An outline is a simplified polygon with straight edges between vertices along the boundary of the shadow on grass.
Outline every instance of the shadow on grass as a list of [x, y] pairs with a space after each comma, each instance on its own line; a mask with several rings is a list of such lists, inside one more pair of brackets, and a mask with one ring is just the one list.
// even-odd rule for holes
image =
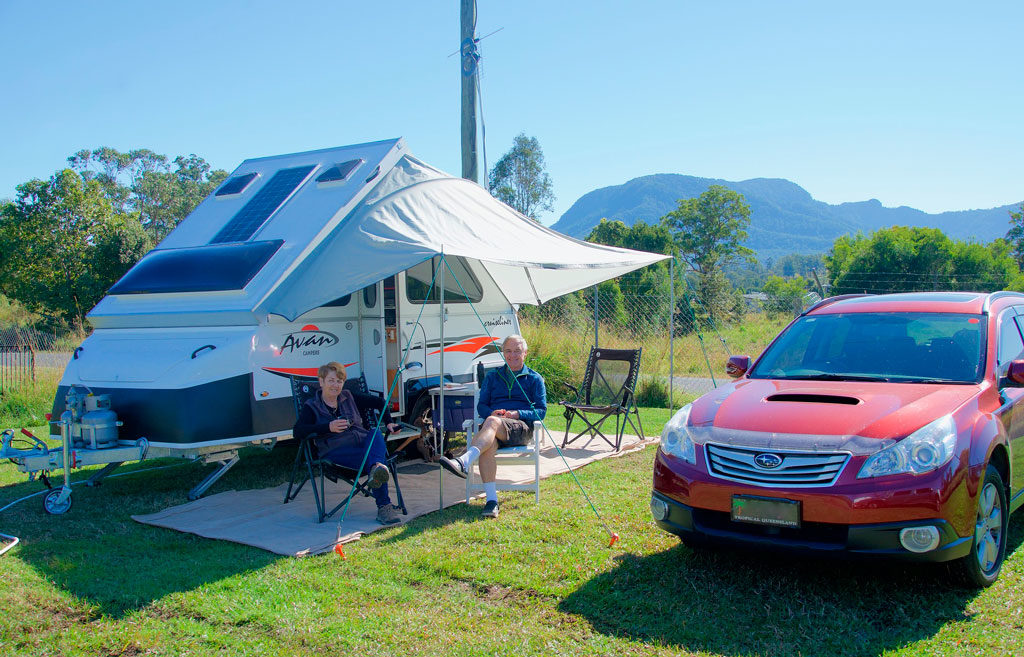
[[[644, 557], [627, 554], [620, 557], [618, 567], [595, 578], [564, 599], [558, 609], [587, 618], [597, 632], [681, 649], [727, 655], [874, 655], [934, 636], [946, 623], [968, 620], [967, 605], [978, 593], [956, 584], [946, 564], [911, 564], [893, 561], [813, 559], [710, 548], [695, 551], [681, 545], [670, 550]], [[1008, 555], [1024, 542], [1024, 517], [1020, 513], [1010, 522]]]
[[[96, 612], [116, 619], [174, 592], [189, 591], [201, 585], [265, 567], [281, 557], [259, 549], [141, 524], [131, 520], [132, 515], [151, 513], [187, 501], [187, 492], [207, 475], [213, 466], [166, 459], [122, 466], [116, 473], [129, 475], [105, 479], [100, 487], [73, 484], [72, 507], [65, 515], [53, 516], [44, 513], [41, 496], [28, 499], [0, 514], [0, 532], [17, 535], [22, 542], [11, 555], [28, 565], [46, 580], [94, 607]], [[210, 490], [210, 494], [233, 488], [261, 488], [279, 483], [289, 470], [296, 449], [286, 444], [271, 451], [248, 449], [238, 465]], [[40, 482], [0, 486], [0, 507], [43, 488]], [[76, 471], [72, 480], [88, 478], [92, 471]], [[148, 469], [167, 465], [174, 467], [147, 473]]]

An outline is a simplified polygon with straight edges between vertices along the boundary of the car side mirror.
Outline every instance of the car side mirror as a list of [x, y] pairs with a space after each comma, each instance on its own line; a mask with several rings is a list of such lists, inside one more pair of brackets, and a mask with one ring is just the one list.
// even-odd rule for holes
[[1024, 386], [1024, 360], [1014, 360], [1009, 363], [1005, 378], [1008, 384], [1014, 386]]
[[[750, 356], [739, 355], [741, 356], [730, 356], [726, 365], [726, 373], [729, 377], [736, 378], [742, 377], [748, 370], [750, 366]], [[1023, 369], [1024, 367], [1024, 361], [1019, 361]]]

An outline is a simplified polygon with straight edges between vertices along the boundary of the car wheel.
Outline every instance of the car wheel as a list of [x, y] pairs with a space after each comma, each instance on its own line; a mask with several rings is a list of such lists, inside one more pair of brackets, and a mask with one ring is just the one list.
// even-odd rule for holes
[[999, 471], [993, 465], [987, 465], [984, 480], [978, 496], [975, 530], [969, 554], [959, 561], [960, 572], [968, 585], [979, 587], [986, 587], [994, 583], [998, 576], [1005, 556], [1006, 547], [1007, 509], [1005, 487]]

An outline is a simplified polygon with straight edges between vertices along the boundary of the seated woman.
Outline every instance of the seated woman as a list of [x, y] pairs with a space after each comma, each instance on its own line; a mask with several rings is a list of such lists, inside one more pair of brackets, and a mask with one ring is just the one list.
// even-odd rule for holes
[[[364, 471], [368, 472], [367, 484], [377, 504], [377, 520], [383, 524], [399, 523], [398, 507], [391, 504], [387, 484], [389, 473], [386, 463], [387, 452], [384, 436], [377, 430], [368, 430], [363, 425], [356, 397], [349, 391], [342, 389], [348, 376], [342, 363], [330, 362], [317, 369], [321, 392], [303, 404], [292, 434], [297, 437], [315, 434], [315, 443], [320, 457], [343, 467], [358, 470], [366, 454]], [[363, 404], [379, 405], [381, 401], [372, 396], [358, 395]], [[392, 431], [396, 425], [388, 423], [387, 428]]]

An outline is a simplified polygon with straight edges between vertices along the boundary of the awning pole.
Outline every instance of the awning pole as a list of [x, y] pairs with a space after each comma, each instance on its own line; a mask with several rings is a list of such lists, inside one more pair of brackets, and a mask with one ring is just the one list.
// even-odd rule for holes
[[445, 366], [444, 362], [445, 346], [445, 274], [446, 262], [442, 246], [438, 284], [439, 288], [440, 312], [440, 380], [439, 405], [439, 417], [436, 424], [440, 427], [440, 434], [436, 438], [437, 442], [436, 453], [438, 457], [439, 487], [439, 510], [444, 509], [443, 494], [444, 469], [441, 464], [441, 457], [443, 453], [445, 434], [445, 399], [444, 395], [445, 385]]
[[599, 328], [598, 319], [598, 306], [599, 300], [598, 289], [598, 285], [594, 284], [594, 349], [598, 347]]

